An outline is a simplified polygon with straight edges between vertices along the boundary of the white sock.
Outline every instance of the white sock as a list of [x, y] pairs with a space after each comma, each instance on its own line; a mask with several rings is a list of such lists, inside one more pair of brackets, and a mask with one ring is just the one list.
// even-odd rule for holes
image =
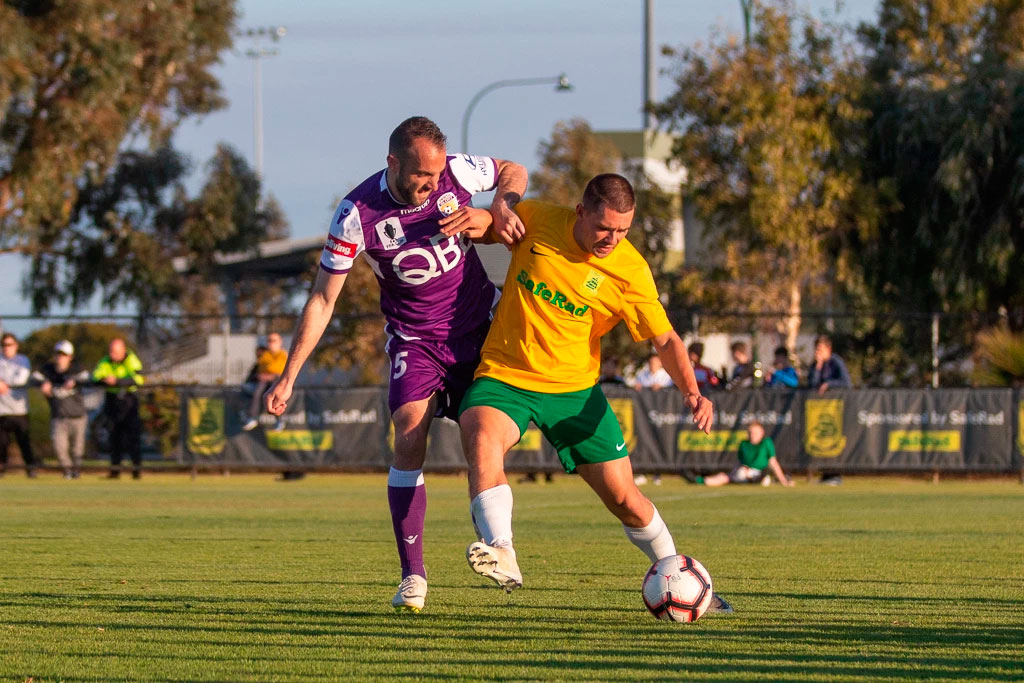
[[396, 469], [391, 467], [389, 473], [387, 485], [393, 487], [411, 488], [424, 484], [424, 478], [422, 473], [422, 469], [405, 471]]
[[652, 562], [677, 554], [671, 534], [655, 506], [652, 520], [647, 526], [640, 528], [634, 528], [623, 525], [624, 531], [631, 542], [645, 553]]
[[512, 521], [513, 499], [511, 486], [504, 484], [482, 491], [471, 501], [471, 516], [479, 538], [485, 543], [492, 546], [511, 546], [512, 540]]

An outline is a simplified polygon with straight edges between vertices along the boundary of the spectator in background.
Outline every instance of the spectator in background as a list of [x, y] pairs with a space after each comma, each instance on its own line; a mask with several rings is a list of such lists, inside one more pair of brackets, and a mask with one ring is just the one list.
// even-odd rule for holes
[[796, 370], [792, 365], [789, 358], [789, 352], [786, 346], [781, 346], [776, 348], [774, 353], [773, 368], [768, 377], [767, 382], [767, 387], [778, 388], [796, 388], [799, 383], [799, 377]]
[[[792, 481], [786, 476], [777, 460], [772, 439], [766, 435], [762, 424], [754, 420], [748, 426], [748, 439], [741, 442], [738, 451], [739, 464], [729, 473], [721, 472], [707, 477], [697, 476], [692, 478], [695, 483], [714, 487], [732, 483], [760, 483], [766, 486], [770, 484], [772, 474], [784, 486], [793, 486]], [[765, 473], [768, 469], [772, 473]]]
[[80, 475], [81, 464], [84, 456], [87, 424], [87, 412], [81, 390], [81, 385], [90, 381], [90, 375], [74, 358], [74, 346], [69, 340], [62, 340], [55, 345], [53, 358], [32, 375], [34, 381], [40, 384], [40, 390], [48, 400], [51, 412], [51, 436], [55, 453], [63, 470], [65, 479], [77, 479]]
[[115, 338], [109, 343], [108, 355], [101, 359], [91, 376], [94, 382], [107, 387], [102, 411], [110, 422], [111, 470], [107, 478], [119, 478], [123, 456], [128, 453], [133, 463], [133, 479], [141, 479], [141, 437], [142, 427], [139, 411], [137, 387], [143, 384], [142, 363], [136, 354], [127, 348], [124, 338]]
[[852, 382], [847, 367], [840, 357], [832, 353], [832, 341], [828, 335], [820, 335], [815, 339], [814, 356], [809, 377], [809, 384], [812, 389], [816, 389], [819, 395], [824, 393], [831, 388], [852, 388]]
[[600, 375], [598, 381], [600, 384], [611, 385], [620, 385], [624, 386], [627, 384], [625, 380], [621, 375], [620, 366], [618, 358], [614, 356], [608, 356], [602, 360], [601, 364]]
[[28, 477], [35, 478], [37, 462], [33, 454], [29, 437], [28, 404], [28, 396], [27, 387], [31, 376], [30, 363], [26, 356], [18, 353], [19, 345], [15, 335], [5, 332], [0, 338], [2, 349], [0, 356], [0, 476], [6, 470], [9, 442], [12, 436], [17, 443], [22, 455]]
[[660, 357], [656, 354], [651, 354], [648, 358], [645, 366], [636, 375], [634, 379], [634, 388], [638, 390], [646, 388], [657, 390], [673, 386], [672, 378], [664, 368]]
[[259, 383], [259, 360], [263, 353], [268, 350], [266, 343], [261, 337], [258, 343], [255, 353], [255, 362], [251, 367], [243, 383], [245, 386], [250, 387], [255, 391], [255, 389]]
[[[256, 377], [257, 382], [248, 414], [249, 419], [241, 428], [246, 431], [250, 431], [258, 426], [258, 419], [261, 409], [263, 396], [267, 389], [283, 373], [287, 359], [287, 352], [282, 347], [282, 339], [279, 333], [270, 333], [267, 338], [267, 349], [258, 357]], [[275, 429], [283, 428], [283, 422], [279, 419]]]
[[699, 390], [702, 394], [713, 388], [717, 388], [720, 384], [720, 380], [713, 370], [701, 363], [704, 347], [703, 343], [699, 342], [692, 342], [688, 348], [688, 353], [691, 364], [693, 367]]
[[[639, 390], [646, 388], [657, 390], [673, 386], [672, 379], [663, 366], [661, 358], [656, 354], [651, 354], [647, 359], [647, 363], [636, 375], [634, 379], [634, 389]], [[654, 473], [650, 479], [644, 473], [637, 473], [634, 477], [634, 483], [639, 486], [646, 484], [650, 481], [657, 485], [661, 485], [662, 481], [660, 473]]]
[[748, 388], [753, 386], [754, 374], [754, 365], [751, 361], [749, 349], [746, 343], [742, 341], [736, 341], [731, 344], [730, 349], [735, 365], [731, 376], [726, 385], [726, 389], [732, 390], [742, 388]]

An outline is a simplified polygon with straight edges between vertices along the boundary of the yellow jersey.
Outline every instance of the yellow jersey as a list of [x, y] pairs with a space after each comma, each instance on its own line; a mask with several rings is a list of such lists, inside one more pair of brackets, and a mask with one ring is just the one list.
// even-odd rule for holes
[[287, 359], [287, 351], [282, 348], [277, 351], [266, 350], [261, 353], [258, 359], [258, 372], [277, 375], [283, 374]]
[[611, 254], [603, 259], [583, 250], [574, 239], [575, 210], [543, 202], [529, 200], [519, 203], [515, 209], [527, 229], [524, 239], [513, 248], [512, 259], [494, 319], [481, 353], [481, 362], [474, 376], [493, 378], [522, 389], [544, 393], [565, 393], [590, 388], [598, 382], [600, 366], [600, 339], [622, 319], [636, 342], [671, 331], [672, 327], [659, 298], [649, 265], [629, 242], [622, 240]]

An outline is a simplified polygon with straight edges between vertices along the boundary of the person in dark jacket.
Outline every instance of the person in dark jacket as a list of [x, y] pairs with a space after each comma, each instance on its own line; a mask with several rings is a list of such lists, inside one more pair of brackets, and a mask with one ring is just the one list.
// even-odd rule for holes
[[819, 335], [815, 341], [814, 358], [810, 367], [809, 386], [820, 394], [824, 394], [829, 388], [852, 388], [852, 382], [847, 367], [840, 357], [834, 354], [832, 350], [832, 341], [828, 335]]
[[139, 411], [137, 387], [143, 383], [142, 364], [137, 355], [126, 347], [124, 339], [116, 338], [109, 343], [108, 355], [101, 360], [93, 372], [92, 377], [95, 383], [107, 386], [103, 410], [111, 425], [110, 447], [111, 451], [111, 470], [107, 478], [119, 479], [123, 456], [128, 453], [133, 463], [133, 479], [141, 478], [141, 437], [142, 427]]
[[85, 441], [88, 417], [81, 389], [82, 383], [89, 383], [90, 375], [74, 358], [74, 346], [69, 340], [63, 340], [54, 345], [54, 358], [32, 374], [33, 380], [40, 385], [41, 392], [47, 397], [51, 412], [51, 436], [55, 453], [67, 479], [78, 479], [85, 448]]

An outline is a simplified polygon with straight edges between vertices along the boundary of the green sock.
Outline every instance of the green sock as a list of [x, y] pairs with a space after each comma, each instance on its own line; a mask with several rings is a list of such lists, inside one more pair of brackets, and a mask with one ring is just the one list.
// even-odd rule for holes
[[695, 482], [698, 484], [704, 484], [705, 480], [703, 476], [699, 475], [695, 477]]

